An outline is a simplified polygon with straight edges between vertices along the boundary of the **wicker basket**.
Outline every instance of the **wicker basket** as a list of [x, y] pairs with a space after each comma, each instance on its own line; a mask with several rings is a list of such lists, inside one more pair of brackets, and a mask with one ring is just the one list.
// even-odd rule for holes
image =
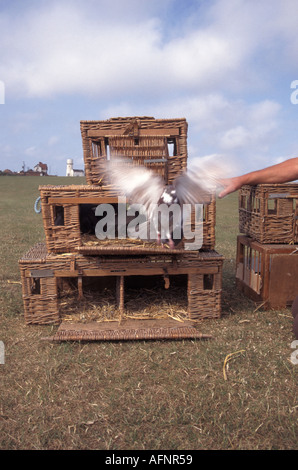
[[[47, 186], [39, 186], [41, 199], [42, 215], [47, 247], [48, 251], [53, 253], [76, 252], [87, 254], [115, 253], [119, 253], [119, 251], [138, 254], [148, 252], [153, 252], [162, 253], [170, 250], [166, 248], [162, 249], [154, 243], [148, 243], [142, 244], [141, 240], [132, 244], [123, 240], [122, 246], [118, 239], [113, 243], [109, 244], [101, 242], [97, 239], [93, 228], [93, 241], [83, 234], [81, 208], [90, 205], [96, 206], [103, 203], [117, 204], [118, 200], [116, 192], [111, 189], [107, 191], [98, 186], [84, 185], [56, 186]], [[203, 238], [202, 249], [214, 249], [215, 245], [215, 228], [216, 206], [215, 196], [211, 195], [209, 204], [204, 205]], [[184, 251], [184, 245], [182, 241], [181, 248], [177, 247], [177, 249]], [[192, 240], [187, 240], [189, 246]]]
[[24, 306], [24, 316], [26, 324], [59, 324], [60, 320], [58, 304], [58, 291], [57, 280], [53, 273], [51, 264], [46, 263], [47, 253], [45, 245], [41, 243], [35, 246], [19, 260], [19, 264], [21, 275], [23, 304]]
[[93, 277], [116, 278], [115, 306], [121, 314], [125, 309], [125, 279], [129, 276], [160, 276], [167, 289], [168, 276], [187, 275], [188, 279], [187, 291], [188, 305], [188, 313], [187, 318], [192, 320], [210, 318], [219, 318], [221, 314], [222, 273], [223, 257], [214, 251], [171, 255], [167, 254], [130, 256], [119, 255], [93, 256], [87, 256], [72, 253], [64, 254], [48, 254], [45, 244], [39, 244], [31, 248], [19, 261], [23, 290], [24, 309], [25, 323], [30, 324], [57, 324], [61, 322], [59, 311], [59, 291], [62, 279], [72, 279], [77, 281], [77, 294], [79, 299], [84, 296], [82, 279]]
[[239, 192], [239, 228], [240, 232], [255, 239], [261, 243], [275, 243], [279, 244], [286, 243], [298, 243], [297, 219], [298, 215], [298, 206], [296, 203], [298, 196], [298, 184], [288, 184], [276, 184], [272, 185], [266, 184], [254, 186], [244, 185]]
[[238, 288], [254, 301], [260, 302], [264, 303], [264, 308], [284, 308], [290, 306], [298, 293], [298, 264], [297, 259], [298, 247], [293, 245], [262, 244], [246, 236], [239, 235], [237, 239], [237, 260], [236, 281]]
[[86, 179], [88, 184], [95, 185], [101, 185], [105, 161], [109, 158], [122, 157], [133, 160], [137, 164], [146, 166], [162, 176], [168, 185], [186, 168], [187, 160], [187, 123], [185, 119], [155, 119], [151, 117], [130, 117], [124, 118], [120, 117], [102, 121], [81, 121], [80, 125], [82, 140]]

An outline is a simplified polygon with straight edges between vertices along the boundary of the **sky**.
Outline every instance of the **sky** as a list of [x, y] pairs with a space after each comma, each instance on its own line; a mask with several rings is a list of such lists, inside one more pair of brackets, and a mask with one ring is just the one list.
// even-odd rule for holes
[[101, 120], [122, 116], [152, 116], [158, 119], [186, 118], [188, 125], [188, 161], [212, 154], [218, 154], [237, 162], [237, 172], [242, 173], [265, 167], [298, 155], [298, 0], [165, 0], [4, 0], [0, 0], [0, 170], [21, 171], [24, 163], [26, 169], [32, 168], [39, 162], [47, 163], [50, 173], [65, 176], [66, 160], [72, 158], [76, 169], [84, 169], [80, 120]]

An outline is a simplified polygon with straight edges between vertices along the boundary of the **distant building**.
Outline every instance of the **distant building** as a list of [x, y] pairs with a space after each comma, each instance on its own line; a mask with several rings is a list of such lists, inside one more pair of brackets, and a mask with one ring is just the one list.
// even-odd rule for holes
[[34, 166], [34, 172], [38, 173], [40, 176], [47, 175], [48, 173], [48, 169], [47, 164], [45, 164], [41, 162], [38, 163], [38, 164]]
[[74, 177], [75, 176], [84, 176], [84, 171], [79, 169], [74, 169], [73, 166], [73, 159], [67, 159], [67, 165], [66, 172], [66, 176]]

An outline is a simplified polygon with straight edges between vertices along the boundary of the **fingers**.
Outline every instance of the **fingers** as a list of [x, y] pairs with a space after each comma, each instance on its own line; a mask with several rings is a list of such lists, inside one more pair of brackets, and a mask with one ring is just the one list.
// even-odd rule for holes
[[218, 194], [218, 198], [220, 199], [225, 197], [231, 193], [233, 193], [235, 190], [235, 188], [227, 188], [225, 189]]

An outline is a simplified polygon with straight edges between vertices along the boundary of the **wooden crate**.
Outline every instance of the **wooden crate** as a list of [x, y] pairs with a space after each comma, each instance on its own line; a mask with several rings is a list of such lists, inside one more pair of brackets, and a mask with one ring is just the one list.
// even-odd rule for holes
[[[169, 250], [166, 248], [159, 247], [154, 243], [147, 243], [143, 244], [141, 240], [133, 244], [127, 240], [123, 240], [122, 243], [113, 243], [107, 244], [105, 240], [101, 242], [95, 235], [94, 226], [90, 234], [83, 233], [86, 231], [85, 217], [81, 210], [93, 206], [95, 207], [100, 204], [113, 204], [117, 210], [118, 198], [116, 193], [112, 188], [108, 191], [103, 191], [99, 186], [83, 185], [55, 186], [39, 186], [43, 221], [47, 247], [48, 251], [57, 253], [72, 252], [79, 252], [87, 254], [97, 254], [111, 252], [137, 252], [135, 254], [155, 251], [160, 254]], [[204, 214], [202, 230], [203, 234], [202, 249], [214, 249], [215, 245], [215, 228], [216, 206], [215, 195], [211, 195], [209, 204], [204, 204]], [[177, 247], [177, 249], [184, 251], [184, 245], [182, 241], [181, 247]], [[191, 245], [191, 240], [187, 240], [187, 244]]]
[[77, 283], [77, 291], [78, 301], [84, 297], [83, 279], [100, 277], [108, 279], [115, 278], [115, 312], [121, 316], [125, 310], [125, 281], [132, 276], [159, 276], [165, 288], [170, 288], [169, 282], [170, 276], [187, 275], [187, 286], [185, 285], [188, 307], [188, 312], [185, 320], [196, 320], [221, 317], [222, 269], [223, 257], [214, 251], [171, 255], [141, 255], [136, 257], [124, 256], [85, 256], [81, 254], [48, 254], [45, 244], [40, 243], [30, 249], [19, 261], [23, 290], [24, 309], [25, 323], [30, 324], [58, 324], [62, 321], [59, 311], [59, 292], [62, 280], [71, 279]]
[[275, 243], [279, 244], [286, 243], [298, 243], [298, 231], [297, 227], [298, 213], [298, 207], [297, 203], [298, 193], [298, 184], [294, 183], [287, 183], [285, 184], [267, 184], [252, 186], [245, 185], [239, 191], [239, 228], [240, 232], [255, 239], [261, 243]]
[[264, 308], [284, 308], [292, 305], [293, 301], [298, 294], [298, 264], [297, 260], [298, 246], [282, 244], [262, 244], [247, 236], [239, 235], [237, 238], [236, 279], [237, 287], [254, 301], [264, 303]]
[[[82, 141], [86, 180], [89, 185], [102, 185], [102, 178], [104, 171], [104, 164], [106, 160], [114, 157], [132, 159], [135, 163], [149, 168], [164, 178], [166, 184], [171, 184], [180, 173], [186, 169], [187, 159], [187, 132], [188, 126], [185, 119], [156, 119], [152, 117], [131, 117], [123, 118], [119, 117], [106, 120], [94, 121], [81, 121], [80, 125]], [[102, 189], [109, 189], [106, 185]]]

